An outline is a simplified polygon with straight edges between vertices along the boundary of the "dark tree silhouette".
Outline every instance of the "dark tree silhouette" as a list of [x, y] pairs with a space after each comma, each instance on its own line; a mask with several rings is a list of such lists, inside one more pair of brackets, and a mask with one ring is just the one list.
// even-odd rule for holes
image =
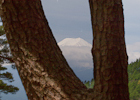
[[121, 0], [89, 0], [90, 4], [91, 14], [93, 33], [93, 37], [94, 36], [92, 52], [93, 56], [94, 64], [94, 77], [95, 83], [94, 88], [94, 92], [101, 96], [96, 99], [100, 98], [103, 100], [104, 98], [108, 98], [108, 100], [111, 98], [111, 100], [129, 100], [128, 83], [128, 76], [127, 71], [128, 61], [128, 57], [126, 51], [126, 47], [124, 37], [124, 20], [122, 4]]

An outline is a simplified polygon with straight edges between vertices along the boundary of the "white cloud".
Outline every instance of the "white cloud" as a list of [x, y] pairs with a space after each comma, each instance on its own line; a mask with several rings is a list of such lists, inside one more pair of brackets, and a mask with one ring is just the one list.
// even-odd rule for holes
[[75, 67], [80, 67], [93, 68], [93, 64], [91, 52], [91, 48], [89, 47], [81, 47], [67, 46], [60, 46], [60, 47], [62, 51], [62, 52], [66, 58], [69, 63], [73, 63], [78, 66]]
[[133, 50], [133, 52], [140, 51], [140, 42], [135, 42], [137, 43], [129, 44], [127, 46], [128, 52], [132, 52]]
[[129, 58], [129, 63], [131, 63], [131, 62], [136, 60], [136, 59], [140, 58], [140, 42], [135, 42], [137, 43], [129, 44], [127, 46], [127, 51]]
[[129, 63], [134, 62], [132, 61], [136, 61], [136, 59], [140, 58], [140, 52], [130, 52], [128, 53], [129, 59]]

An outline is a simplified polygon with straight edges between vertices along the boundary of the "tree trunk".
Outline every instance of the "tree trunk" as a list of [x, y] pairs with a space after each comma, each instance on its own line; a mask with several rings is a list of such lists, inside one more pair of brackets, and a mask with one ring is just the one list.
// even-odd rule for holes
[[62, 54], [53, 36], [43, 12], [40, 0], [3, 0], [2, 5], [2, 15], [1, 15], [4, 26], [5, 31], [10, 47], [12, 53], [13, 59], [15, 63], [19, 74], [27, 94], [29, 100], [50, 100], [57, 99], [55, 100], [64, 99], [69, 99], [78, 98], [79, 94], [85, 94], [80, 92], [87, 90], [83, 83], [78, 79], [74, 73], [70, 68]]
[[124, 21], [122, 4], [121, 0], [89, 0], [90, 5], [92, 24], [94, 41], [93, 39], [93, 46], [92, 51], [94, 63], [94, 75], [95, 83], [94, 87], [95, 99], [100, 100], [129, 100], [128, 85], [128, 73], [127, 75], [128, 58], [126, 53], [126, 49], [124, 35]]
[[[67, 63], [53, 36], [43, 12], [40, 0], [2, 0], [2, 8], [1, 15], [5, 30], [12, 54], [14, 62], [15, 62], [17, 69], [27, 94], [29, 100], [91, 100], [128, 100], [128, 91], [127, 68], [127, 57], [125, 47], [124, 38], [123, 19], [122, 8], [121, 4], [113, 5], [109, 2], [104, 4], [103, 0], [90, 0], [90, 3], [94, 35], [93, 55], [94, 59], [95, 68], [95, 84], [94, 91], [87, 89], [84, 85], [76, 76]], [[111, 11], [117, 10], [115, 7], [117, 6], [119, 10], [117, 11], [118, 15]], [[112, 7], [107, 11], [108, 6]], [[102, 11], [102, 6], [104, 8]], [[97, 1], [94, 3], [92, 2]]]

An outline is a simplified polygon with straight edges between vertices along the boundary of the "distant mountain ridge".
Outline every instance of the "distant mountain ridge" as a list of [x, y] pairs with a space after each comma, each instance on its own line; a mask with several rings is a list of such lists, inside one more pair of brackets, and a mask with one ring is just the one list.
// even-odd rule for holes
[[57, 44], [60, 46], [76, 46], [80, 47], [81, 46], [92, 47], [92, 45], [81, 38], [66, 38], [64, 39], [60, 42]]
[[63, 54], [68, 62], [68, 63], [73, 70], [80, 79], [80, 80], [84, 81], [87, 80], [91, 80], [93, 77], [93, 63], [92, 59], [91, 50], [92, 45], [84, 40], [80, 38], [66, 38], [64, 39], [60, 42], [58, 44], [60, 48], [61, 49]]

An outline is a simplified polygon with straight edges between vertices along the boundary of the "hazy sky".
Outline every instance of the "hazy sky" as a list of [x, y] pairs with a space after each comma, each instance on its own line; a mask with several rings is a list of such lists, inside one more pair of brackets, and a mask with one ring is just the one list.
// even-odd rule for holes
[[49, 22], [49, 24], [58, 42], [59, 42], [63, 39], [67, 37], [72, 37], [72, 38], [76, 37], [80, 37], [86, 40], [91, 43], [92, 39], [92, 32], [91, 28], [90, 15], [89, 6], [87, 0], [42, 0], [42, 2], [46, 16]]
[[[42, 0], [42, 2], [45, 14], [48, 20], [50, 26], [57, 41], [59, 42], [63, 39], [68, 37], [75, 38], [80, 37], [87, 41], [87, 42], [92, 43], [92, 32], [91, 25], [90, 12], [89, 7], [88, 0]], [[140, 14], [139, 12], [140, 8], [139, 3], [140, 5], [140, 0], [123, 0], [124, 13], [125, 19], [125, 34], [126, 42], [128, 50], [129, 59], [130, 61], [134, 61], [135, 59], [140, 57], [140, 34]]]

